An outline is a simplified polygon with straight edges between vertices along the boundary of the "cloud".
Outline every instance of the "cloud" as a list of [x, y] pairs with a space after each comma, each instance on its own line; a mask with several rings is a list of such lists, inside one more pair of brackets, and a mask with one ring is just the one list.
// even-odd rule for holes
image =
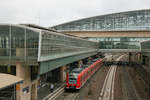
[[35, 23], [36, 17], [38, 10], [37, 12], [38, 5], [35, 3], [33, 3], [37, 0], [31, 0], [31, 3], [30, 0], [4, 0], [6, 1], [2, 1], [0, 4], [1, 9], [0, 10], [1, 14], [0, 12], [0, 23], [22, 23], [26, 22], [28, 23], [32, 22], [30, 23]]
[[78, 19], [87, 17], [99, 15], [125, 11], [143, 9], [148, 9], [150, 4], [150, 0], [130, 0], [130, 2], [127, 0], [1, 0], [0, 3], [0, 8], [1, 6], [0, 13], [0, 23], [28, 23], [39, 24], [42, 26], [47, 26], [45, 27], [51, 26], [62, 23]]

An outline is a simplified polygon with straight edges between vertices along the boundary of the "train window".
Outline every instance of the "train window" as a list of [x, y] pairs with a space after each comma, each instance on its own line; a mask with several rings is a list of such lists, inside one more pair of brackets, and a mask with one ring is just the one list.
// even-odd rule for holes
[[95, 65], [95, 70], [97, 67], [97, 65]]
[[82, 77], [82, 75], [80, 78], [81, 84], [83, 80]]
[[89, 69], [88, 74], [90, 74], [90, 70]]
[[76, 84], [77, 80], [76, 78], [69, 78], [69, 83], [72, 84]]
[[91, 71], [93, 71], [93, 67], [92, 66]]
[[90, 67], [90, 75], [92, 73], [92, 69]]
[[84, 76], [82, 76], [82, 83], [84, 80]]
[[86, 78], [86, 71], [84, 75], [84, 81]]
[[86, 72], [84, 75], [84, 81], [86, 78]]
[[85, 73], [83, 76], [83, 80], [85, 80]]
[[88, 77], [88, 70], [86, 73], [86, 77]]
[[84, 81], [84, 74], [82, 77], [82, 81]]

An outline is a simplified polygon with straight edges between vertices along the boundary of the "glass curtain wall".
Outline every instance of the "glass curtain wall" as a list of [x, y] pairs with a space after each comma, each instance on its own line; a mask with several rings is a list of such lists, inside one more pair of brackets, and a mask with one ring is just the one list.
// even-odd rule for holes
[[65, 35], [53, 32], [46, 31], [42, 31], [42, 37], [41, 52], [41, 56], [51, 56], [56, 55], [54, 56], [59, 56], [63, 55], [64, 56], [68, 54], [71, 54], [81, 52], [86, 52], [92, 50], [96, 50], [98, 48], [98, 44], [97, 42], [93, 42], [86, 40], [85, 40], [78, 38]]
[[141, 42], [141, 48], [142, 52], [149, 52], [150, 50], [150, 40], [148, 41]]
[[88, 18], [83, 19], [59, 25], [50, 28], [53, 28], [60, 31], [114, 31], [131, 30], [150, 30], [150, 8], [149, 10], [145, 10], [133, 11], [117, 13], [105, 15], [99, 16]]
[[141, 41], [150, 40], [150, 37], [145, 37], [141, 38], [131, 37], [133, 38], [129, 37], [119, 37], [121, 38], [118, 37], [114, 38], [116, 37], [112, 38], [105, 37], [101, 38], [87, 38], [92, 41], [96, 41], [100, 43], [99, 44], [100, 49], [140, 49], [140, 43]]
[[3, 59], [9, 59], [10, 51], [10, 36], [9, 35], [10, 31], [10, 27], [6, 25], [2, 25], [4, 26], [0, 26], [0, 57], [3, 57]]
[[[47, 56], [53, 57], [56, 56], [64, 56], [70, 54], [82, 53], [87, 52], [88, 52], [99, 49], [98, 48], [98, 43], [96, 42], [92, 42], [88, 40], [81, 39], [76, 37], [64, 35], [59, 33], [44, 30], [40, 30], [35, 28], [30, 28], [25, 26], [19, 25], [0, 25], [0, 64], [16, 65], [16, 61], [26, 62], [26, 64], [31, 64], [35, 62], [37, 63], [38, 55], [38, 50], [40, 46], [40, 56], [46, 57]], [[40, 37], [41, 41], [41, 45], [39, 46], [39, 36], [42, 36]]]
[[29, 61], [36, 60], [38, 55], [38, 44], [39, 32], [37, 32], [25, 27], [17, 25], [0, 25], [0, 53], [1, 65], [4, 62], [8, 64], [9, 65], [15, 64], [16, 61], [21, 61], [23, 62], [28, 60]]

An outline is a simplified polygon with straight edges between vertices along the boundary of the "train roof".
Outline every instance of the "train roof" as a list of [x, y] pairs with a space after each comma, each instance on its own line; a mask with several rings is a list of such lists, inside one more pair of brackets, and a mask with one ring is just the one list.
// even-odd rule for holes
[[71, 71], [71, 73], [77, 73], [77, 74], [81, 72], [85, 69], [88, 68], [93, 64], [95, 63], [93, 62], [96, 62], [99, 58], [95, 59], [93, 61], [86, 65], [83, 65], [82, 68], [76, 68]]
[[76, 68], [71, 71], [73, 73], [79, 73], [84, 69], [82, 68]]

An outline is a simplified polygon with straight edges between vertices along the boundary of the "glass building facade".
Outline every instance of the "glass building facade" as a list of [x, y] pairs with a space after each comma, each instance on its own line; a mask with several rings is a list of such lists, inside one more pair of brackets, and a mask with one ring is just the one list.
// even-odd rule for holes
[[[145, 41], [141, 42], [141, 51], [144, 52], [149, 52], [150, 54], [150, 39], [149, 41]], [[149, 54], [149, 56], [150, 56], [150, 55]]]
[[50, 27], [60, 31], [119, 31], [136, 30], [150, 30], [150, 9], [148, 9], [146, 10], [129, 11], [127, 12], [115, 13], [111, 14], [98, 16], [87, 18], [82, 19], [74, 21], [73, 21], [66, 23], [54, 26], [55, 27]]
[[144, 38], [140, 37], [142, 38], [132, 37], [108, 37], [110, 38], [106, 37], [100, 37], [102, 38], [98, 37], [100, 38], [86, 38], [90, 40], [99, 42], [99, 48], [102, 49], [131, 49], [131, 50], [135, 49], [140, 50], [141, 47], [140, 42], [150, 40], [150, 38], [148, 37], [142, 37]]
[[56, 56], [59, 57], [63, 57], [67, 55], [80, 53], [93, 51], [94, 50], [96, 51], [98, 48], [98, 44], [99, 43], [86, 40], [71, 36], [64, 35], [59, 33], [48, 30], [41, 29], [27, 26], [28, 25], [11, 25], [5, 24], [7, 25], [0, 25], [0, 64], [3, 65], [15, 65], [17, 61], [24, 62], [26, 62], [26, 64], [33, 65], [37, 65], [38, 63], [38, 61], [50, 60], [56, 58]]
[[148, 70], [149, 70], [150, 62], [150, 41], [145, 41], [141, 42], [141, 48], [142, 60], [142, 64], [148, 66]]
[[35, 62], [33, 61], [37, 61], [38, 48], [39, 32], [29, 28], [23, 26], [17, 25], [0, 25], [0, 60], [0, 64], [6, 64], [15, 65], [16, 63], [16, 61], [26, 62], [30, 63], [30, 61]]
[[94, 42], [87, 40], [71, 36], [63, 35], [65, 34], [61, 34], [54, 32], [43, 31], [45, 30], [41, 31], [41, 51], [39, 61], [48, 60], [61, 57], [68, 56], [79, 53], [89, 52], [94, 50], [94, 51], [98, 49], [98, 42]]

